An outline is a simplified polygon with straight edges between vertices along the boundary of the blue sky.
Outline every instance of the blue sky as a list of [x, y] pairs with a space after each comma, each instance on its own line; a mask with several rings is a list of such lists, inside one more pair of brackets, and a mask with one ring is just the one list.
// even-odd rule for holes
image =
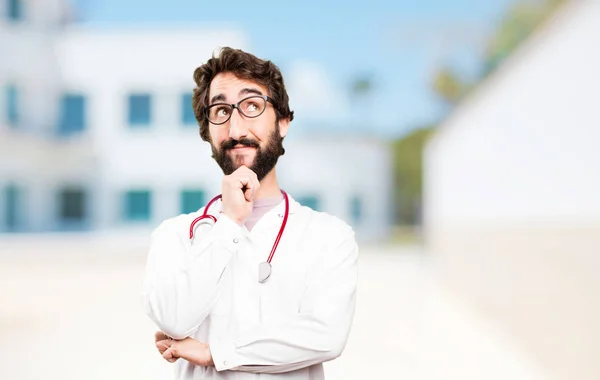
[[[322, 84], [330, 90], [323, 92], [337, 98], [335, 104], [342, 102], [345, 106], [328, 110], [331, 118], [312, 112], [310, 108], [300, 110], [295, 121], [313, 127], [326, 123], [337, 130], [364, 130], [383, 136], [396, 137], [417, 126], [438, 119], [442, 112], [441, 105], [430, 91], [428, 82], [433, 68], [445, 62], [456, 62], [466, 74], [475, 72], [481, 44], [512, 0], [456, 0], [386, 1], [382, 0], [356, 1], [306, 0], [299, 2], [288, 2], [268, 0], [213, 2], [185, 0], [158, 1], [154, 0], [70, 0], [77, 6], [80, 19], [89, 24], [167, 23], [204, 24], [208, 26], [221, 24], [234, 25], [246, 33], [252, 52], [260, 57], [270, 59], [282, 69], [284, 76], [300, 67], [322, 73], [325, 79]], [[353, 79], [361, 75], [369, 75], [374, 83], [371, 95], [355, 103], [349, 102], [349, 88]]]

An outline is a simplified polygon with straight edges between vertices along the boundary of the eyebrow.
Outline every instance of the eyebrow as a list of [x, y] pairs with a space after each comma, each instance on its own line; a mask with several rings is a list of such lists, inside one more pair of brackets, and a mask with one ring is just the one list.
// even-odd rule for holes
[[245, 88], [240, 91], [239, 95], [254, 94], [259, 95], [263, 95], [261, 91], [257, 89], [251, 88]]
[[[253, 88], [242, 88], [244, 89], [240, 90], [239, 95], [245, 95], [250, 94], [263, 95], [263, 94], [260, 90]], [[212, 104], [216, 102], [223, 102], [227, 101], [225, 95], [221, 93], [216, 95], [211, 98], [210, 104]]]

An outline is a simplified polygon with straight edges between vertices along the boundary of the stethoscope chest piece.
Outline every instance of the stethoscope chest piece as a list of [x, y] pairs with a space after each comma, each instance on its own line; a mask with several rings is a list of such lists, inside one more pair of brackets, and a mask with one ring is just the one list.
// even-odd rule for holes
[[270, 277], [271, 273], [271, 264], [268, 262], [263, 262], [259, 264], [258, 272], [258, 282], [263, 283]]

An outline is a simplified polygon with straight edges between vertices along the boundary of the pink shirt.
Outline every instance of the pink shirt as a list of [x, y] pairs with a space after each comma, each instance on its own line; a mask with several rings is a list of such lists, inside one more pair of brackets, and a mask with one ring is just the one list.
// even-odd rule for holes
[[246, 228], [250, 231], [263, 216], [282, 201], [284, 195], [280, 195], [279, 197], [259, 199], [255, 200], [253, 204], [253, 209], [251, 214], [248, 218], [245, 223]]

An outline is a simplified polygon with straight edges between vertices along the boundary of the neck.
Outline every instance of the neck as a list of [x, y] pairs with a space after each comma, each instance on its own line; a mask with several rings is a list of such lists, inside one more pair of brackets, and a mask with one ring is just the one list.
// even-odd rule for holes
[[260, 187], [258, 191], [255, 195], [255, 199], [259, 199], [272, 198], [278, 197], [281, 195], [281, 191], [278, 185], [275, 167], [260, 181]]

